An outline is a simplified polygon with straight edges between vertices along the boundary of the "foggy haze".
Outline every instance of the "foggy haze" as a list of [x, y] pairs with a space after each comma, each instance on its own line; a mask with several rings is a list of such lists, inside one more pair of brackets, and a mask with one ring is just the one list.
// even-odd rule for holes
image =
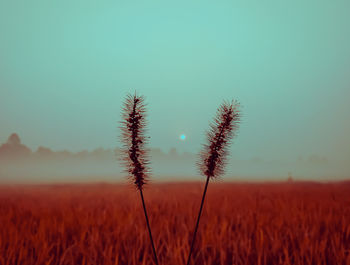
[[[98, 148], [92, 151], [71, 152], [67, 151], [54, 151], [45, 147], [40, 147], [34, 152], [24, 145], [17, 134], [12, 134], [5, 143], [0, 146], [0, 182], [7, 182], [78, 182], [85, 181], [102, 182], [106, 181], [113, 182], [126, 182], [128, 174], [124, 173], [119, 160], [120, 154], [120, 148], [108, 149]], [[343, 164], [339, 161], [330, 161], [325, 157], [315, 155], [308, 157], [299, 157], [294, 160], [286, 161], [281, 160], [269, 161], [256, 157], [246, 160], [238, 159], [233, 156], [229, 161], [224, 179], [228, 181], [275, 180], [287, 180], [288, 176], [296, 180], [341, 180], [349, 177], [346, 164]], [[198, 180], [202, 179], [196, 167], [197, 155], [190, 153], [180, 153], [174, 148], [166, 152], [153, 147], [150, 151], [151, 157], [151, 180], [159, 181]]]

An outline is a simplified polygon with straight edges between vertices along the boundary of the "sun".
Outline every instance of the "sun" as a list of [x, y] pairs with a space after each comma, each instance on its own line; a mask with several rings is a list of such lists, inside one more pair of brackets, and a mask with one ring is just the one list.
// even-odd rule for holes
[[186, 135], [185, 134], [181, 134], [180, 136], [180, 140], [185, 141], [186, 139]]

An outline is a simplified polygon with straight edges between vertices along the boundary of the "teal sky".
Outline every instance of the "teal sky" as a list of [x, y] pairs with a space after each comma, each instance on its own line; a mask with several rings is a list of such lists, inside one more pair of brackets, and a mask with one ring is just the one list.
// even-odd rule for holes
[[[225, 99], [235, 98], [242, 103], [243, 120], [239, 133], [231, 149], [233, 156], [244, 158], [259, 157], [269, 159], [295, 159], [299, 156], [320, 155], [329, 159], [350, 161], [350, 26], [350, 2], [346, 0], [244, 1], [80, 1], [71, 0], [51, 1], [44, 0], [18, 1], [0, 0], [0, 141], [5, 142], [10, 133], [17, 132], [25, 144], [34, 149], [41, 145], [58, 150], [66, 149], [74, 151], [99, 147], [114, 148], [117, 144], [117, 122], [120, 118], [120, 109], [125, 94], [136, 90], [148, 99], [151, 145], [167, 151], [173, 146], [180, 151], [198, 152], [204, 140], [204, 133], [218, 106]], [[185, 141], [178, 140], [182, 132], [187, 136]]]

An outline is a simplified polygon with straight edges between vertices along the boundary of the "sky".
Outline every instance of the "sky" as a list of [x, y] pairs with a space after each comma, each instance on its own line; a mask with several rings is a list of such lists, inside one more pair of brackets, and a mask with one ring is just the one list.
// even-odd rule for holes
[[[232, 156], [241, 159], [261, 158], [268, 160], [289, 160], [316, 155], [335, 161], [350, 161], [350, 48], [350, 2], [346, 0], [244, 1], [98, 1], [76, 0], [46, 1], [42, 0], [24, 1], [0, 1], [0, 142], [4, 142], [12, 132], [18, 133], [25, 144], [34, 150], [41, 145], [57, 150], [92, 150], [97, 147], [114, 148], [119, 145], [118, 139], [121, 108], [125, 95], [135, 91], [145, 96], [148, 107], [150, 146], [167, 151], [174, 147], [180, 152], [197, 153], [205, 141], [205, 132], [219, 105], [224, 99], [236, 99], [241, 103], [242, 123], [230, 151]], [[187, 135], [185, 142], [178, 139], [181, 134]]]

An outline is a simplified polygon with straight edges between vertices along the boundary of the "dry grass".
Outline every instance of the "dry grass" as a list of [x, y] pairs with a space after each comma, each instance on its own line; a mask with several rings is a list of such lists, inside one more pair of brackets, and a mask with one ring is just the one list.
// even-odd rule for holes
[[[350, 264], [350, 185], [301, 183], [287, 184], [242, 184], [212, 183], [207, 195], [207, 199], [200, 225], [192, 264], [333, 264], [337, 265]], [[0, 265], [55, 264], [154, 264], [139, 196], [133, 188], [117, 185], [90, 185], [23, 186], [0, 186]], [[175, 265], [184, 264], [188, 254], [191, 235], [204, 184], [153, 184], [145, 189], [145, 199], [148, 205], [151, 224], [159, 257], [160, 264]]]

